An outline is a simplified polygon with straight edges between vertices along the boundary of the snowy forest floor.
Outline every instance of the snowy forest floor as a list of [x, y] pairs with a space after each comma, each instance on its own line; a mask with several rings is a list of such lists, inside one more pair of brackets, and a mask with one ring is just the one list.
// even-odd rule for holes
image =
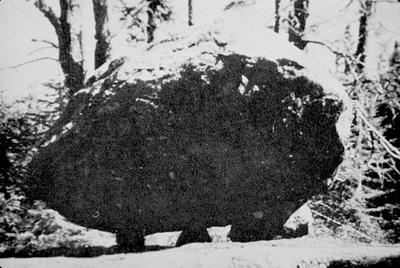
[[179, 248], [173, 248], [137, 253], [105, 255], [89, 258], [66, 257], [34, 258], [8, 258], [0, 259], [0, 267], [5, 268], [18, 268], [27, 267], [32, 268], [55, 267], [65, 268], [70, 267], [83, 267], [87, 268], [114, 267], [122, 268], [135, 267], [229, 267], [235, 268], [240, 267], [270, 267], [292, 268], [327, 267], [400, 267], [400, 245], [377, 245], [346, 242], [330, 238], [317, 238], [303, 237], [295, 239], [285, 239], [244, 243], [222, 242], [188, 244]]

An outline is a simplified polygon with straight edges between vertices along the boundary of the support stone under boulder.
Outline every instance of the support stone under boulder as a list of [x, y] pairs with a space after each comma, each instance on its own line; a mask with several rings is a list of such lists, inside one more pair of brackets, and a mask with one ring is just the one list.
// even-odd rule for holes
[[[344, 151], [343, 142], [349, 130], [350, 104], [342, 87], [334, 78], [312, 63], [298, 50], [260, 25], [242, 25], [235, 23], [234, 10], [230, 18], [198, 30], [185, 37], [178, 36], [153, 45], [138, 56], [109, 64], [109, 71], [94, 77], [88, 87], [76, 93], [62, 116], [53, 128], [47, 141], [30, 165], [30, 197], [43, 200], [73, 222], [92, 228], [116, 232], [118, 243], [129, 251], [143, 248], [144, 235], [159, 232], [183, 230], [182, 243], [210, 240], [205, 233], [206, 227], [232, 225], [229, 237], [235, 241], [245, 241], [269, 239], [282, 233], [283, 225], [292, 213], [309, 198], [327, 190], [326, 183], [341, 162]], [[252, 42], [251, 36], [258, 38]]]

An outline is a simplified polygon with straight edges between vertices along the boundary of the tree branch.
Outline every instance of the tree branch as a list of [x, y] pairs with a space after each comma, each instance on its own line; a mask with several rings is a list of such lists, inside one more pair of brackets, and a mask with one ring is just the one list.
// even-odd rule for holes
[[355, 101], [354, 100], [355, 107], [358, 109], [360, 117], [369, 128], [369, 131], [373, 132], [379, 139], [385, 150], [394, 158], [400, 160], [400, 150], [391, 144], [368, 120], [366, 111], [364, 109], [361, 105], [361, 104]]
[[15, 68], [21, 67], [28, 64], [44, 60], [50, 60], [58, 62], [60, 62], [56, 59], [51, 57], [43, 57], [39, 58], [31, 60], [15, 65], [11, 66], [7, 68], [4, 68], [0, 69], [0, 71], [7, 69], [17, 69]]
[[323, 46], [330, 50], [331, 52], [338, 56], [340, 56], [345, 57], [346, 55], [345, 54], [334, 49], [325, 43], [320, 41], [312, 40], [302, 40], [308, 44], [309, 43], [322, 45]]
[[57, 49], [59, 48], [58, 45], [57, 45], [54, 43], [50, 41], [46, 40], [31, 39], [32, 42], [40, 42], [48, 44], [53, 47]]
[[[348, 62], [349, 61], [354, 64], [364, 64], [357, 59], [353, 56], [348, 53], [345, 53], [333, 48], [325, 43], [320, 41], [312, 40], [303, 40], [307, 45], [308, 43], [321, 45], [325, 47], [329, 50], [335, 55], [344, 59]], [[358, 75], [351, 69], [349, 70], [354, 80], [358, 79]], [[349, 94], [351, 93], [350, 91]]]
[[372, 241], [374, 241], [376, 240], [364, 233], [359, 231], [352, 227], [339, 222], [317, 211], [312, 209], [310, 209], [312, 213], [313, 213], [321, 217], [338, 225], [341, 226], [346, 229], [353, 232], [358, 234], [359, 235]]
[[33, 50], [29, 53], [26, 55], [30, 56], [39, 51], [51, 48], [54, 48], [51, 46], [47, 46], [45, 47], [41, 47]]
[[35, 7], [36, 7], [40, 10], [53, 26], [57, 33], [60, 29], [60, 24], [59, 19], [54, 12], [52, 8], [45, 4], [43, 0], [36, 0], [34, 3]]
[[133, 8], [127, 6], [124, 1], [120, 0], [119, 2], [123, 5], [123, 9], [124, 8], [126, 12], [125, 14], [128, 15], [133, 18], [136, 19], [137, 15], [141, 12], [148, 6], [148, 2], [146, 0], [142, 0], [137, 6], [134, 10]]

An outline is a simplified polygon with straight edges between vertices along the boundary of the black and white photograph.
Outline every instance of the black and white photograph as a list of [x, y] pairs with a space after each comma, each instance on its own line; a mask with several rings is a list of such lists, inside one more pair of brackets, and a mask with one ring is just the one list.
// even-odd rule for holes
[[360, 268], [400, 267], [400, 0], [0, 0], [0, 268], [132, 268]]

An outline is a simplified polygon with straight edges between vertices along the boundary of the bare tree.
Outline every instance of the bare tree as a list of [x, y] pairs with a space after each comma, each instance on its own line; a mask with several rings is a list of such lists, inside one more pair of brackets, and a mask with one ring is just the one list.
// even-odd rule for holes
[[193, 5], [192, 0], [188, 0], [188, 25], [191, 26], [193, 25]]
[[[128, 22], [128, 28], [132, 29], [137, 27], [141, 29], [146, 29], [142, 32], [146, 32], [146, 37], [148, 44], [154, 40], [154, 33], [157, 28], [157, 24], [156, 21], [164, 21], [169, 20], [171, 15], [171, 11], [165, 0], [141, 0], [136, 6], [132, 6], [128, 1], [120, 0], [119, 1], [122, 5], [121, 11], [124, 16], [120, 19]], [[140, 19], [138, 15], [143, 12], [146, 12], [147, 16], [147, 21], [145, 22]], [[131, 35], [132, 40], [142, 40], [139, 38], [135, 35]]]
[[147, 42], [149, 43], [153, 41], [154, 39], [154, 32], [156, 28], [155, 17], [155, 13], [159, 4], [159, 1], [151, 0], [147, 0], [148, 4], [147, 12], [148, 18], [146, 27], [147, 33]]
[[95, 37], [97, 41], [95, 51], [95, 68], [98, 68], [110, 58], [111, 49], [110, 44], [111, 34], [109, 26], [109, 0], [93, 0], [93, 7], [95, 22], [95, 28], [96, 32]]
[[357, 66], [358, 71], [361, 72], [364, 68], [366, 53], [365, 53], [367, 41], [368, 31], [368, 22], [370, 17], [372, 13], [372, 9], [373, 1], [371, 0], [364, 0], [362, 1], [361, 2], [361, 15], [359, 19], [359, 30], [357, 48], [355, 53], [355, 57], [358, 61]]
[[36, 0], [34, 4], [44, 15], [47, 18], [54, 28], [58, 39], [59, 61], [65, 77], [65, 84], [69, 89], [71, 94], [72, 94], [81, 88], [84, 84], [85, 72], [83, 68], [83, 63], [81, 41], [81, 32], [76, 19], [78, 15], [80, 5], [78, 0], [59, 0], [60, 8], [60, 16], [57, 16], [51, 7], [46, 4], [44, 0]]
[[307, 42], [303, 41], [303, 38], [304, 32], [306, 28], [306, 22], [309, 14], [308, 13], [309, 0], [295, 0], [293, 1], [294, 9], [294, 14], [290, 14], [289, 17], [289, 42], [291, 42], [296, 46], [301, 49], [304, 49], [307, 43]]
[[389, 65], [390, 67], [394, 67], [395, 66], [400, 65], [400, 46], [398, 42], [396, 41], [394, 45], [394, 50], [390, 58]]
[[108, 0], [93, 0], [93, 9], [95, 20], [93, 27], [95, 27], [96, 33], [95, 37], [97, 41], [96, 48], [93, 52], [95, 60], [93, 64], [83, 48], [83, 34], [81, 22], [82, 10], [82, 6], [91, 2], [85, 2], [77, 0], [59, 0], [60, 14], [57, 16], [51, 6], [47, 4], [45, 0], [34, 0], [34, 4], [43, 14], [49, 21], [53, 27], [57, 36], [58, 42], [57, 46], [59, 51], [58, 59], [65, 77], [65, 85], [68, 89], [71, 96], [84, 86], [88, 74], [105, 62], [110, 57], [110, 32], [108, 26]]
[[279, 33], [280, 23], [280, 2], [282, 1], [278, 0], [275, 0], [275, 18], [274, 31], [277, 33]]

